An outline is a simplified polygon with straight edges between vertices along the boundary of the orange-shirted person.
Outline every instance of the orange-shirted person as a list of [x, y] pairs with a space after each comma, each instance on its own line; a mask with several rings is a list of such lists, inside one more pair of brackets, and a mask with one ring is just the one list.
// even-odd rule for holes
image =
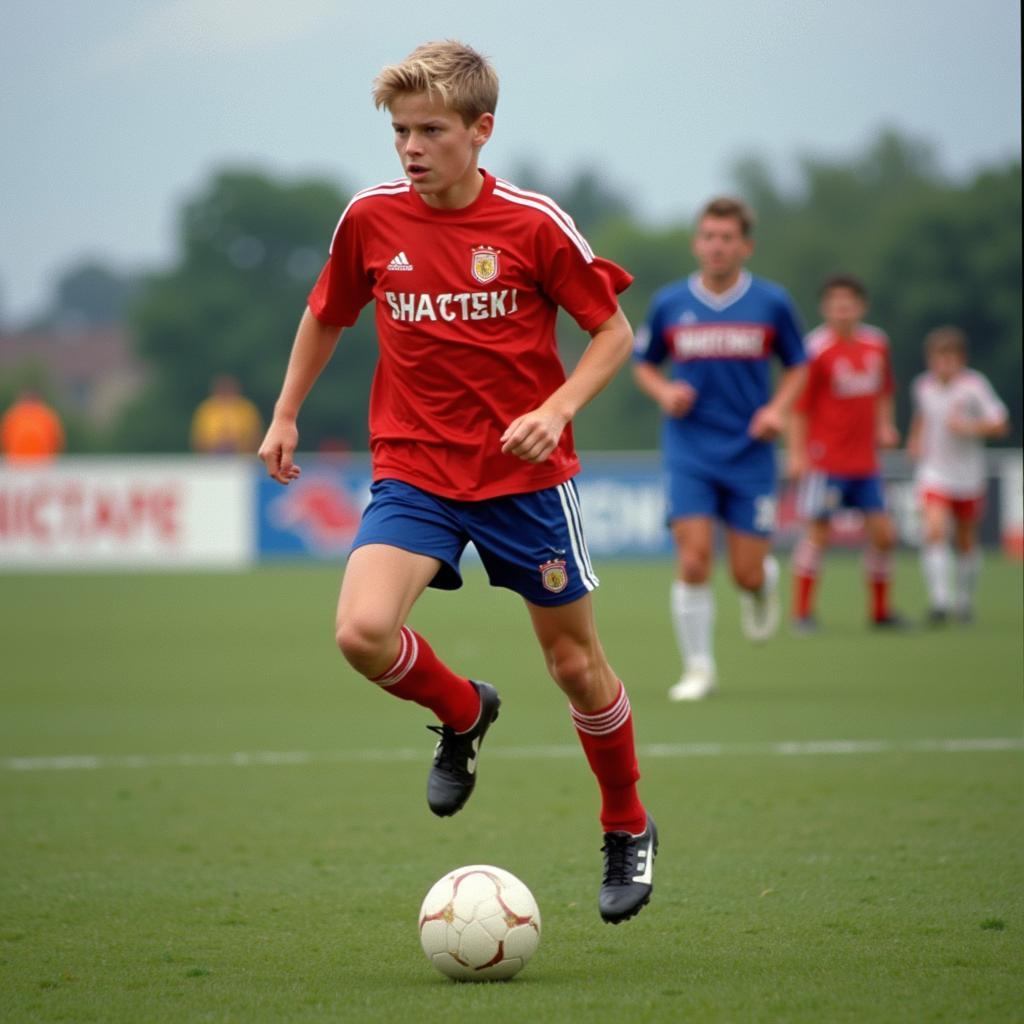
[[65, 434], [61, 420], [57, 413], [34, 392], [25, 390], [13, 405], [9, 407], [0, 421], [0, 449], [8, 461], [35, 461], [51, 459], [65, 449]]
[[263, 427], [261, 417], [254, 403], [241, 394], [238, 382], [233, 376], [223, 375], [216, 378], [211, 389], [211, 395], [202, 401], [194, 413], [191, 428], [191, 443], [194, 450], [199, 452], [224, 454], [255, 453], [262, 438]]

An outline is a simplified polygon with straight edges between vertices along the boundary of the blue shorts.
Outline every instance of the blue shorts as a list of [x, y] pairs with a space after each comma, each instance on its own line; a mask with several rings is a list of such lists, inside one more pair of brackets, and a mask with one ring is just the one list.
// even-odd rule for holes
[[698, 516], [719, 519], [728, 527], [737, 531], [763, 537], [769, 537], [775, 529], [777, 506], [774, 474], [738, 476], [726, 473], [715, 475], [705, 470], [697, 472], [669, 467], [667, 522], [671, 524], [674, 519]]
[[467, 543], [474, 543], [492, 585], [511, 589], [533, 604], [551, 606], [571, 603], [597, 587], [599, 582], [593, 570], [585, 542], [577, 488], [571, 480], [552, 488], [478, 501], [458, 501], [436, 496], [399, 480], [385, 479], [371, 485], [371, 497], [352, 545], [353, 549], [368, 544], [383, 544], [436, 558], [442, 563], [430, 586], [451, 591], [462, 586], [459, 562]]
[[802, 479], [798, 496], [798, 508], [802, 517], [809, 520], [826, 520], [835, 512], [843, 508], [856, 509], [866, 512], [880, 512], [885, 510], [884, 490], [880, 475], [858, 476], [842, 476], [827, 474], [823, 472], [811, 472]]

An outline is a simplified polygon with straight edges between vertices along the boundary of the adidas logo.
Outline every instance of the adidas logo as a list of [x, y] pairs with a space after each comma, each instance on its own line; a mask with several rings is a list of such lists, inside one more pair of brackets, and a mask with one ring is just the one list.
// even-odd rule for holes
[[400, 251], [390, 262], [387, 267], [387, 271], [411, 271], [415, 269], [409, 261], [404, 251]]

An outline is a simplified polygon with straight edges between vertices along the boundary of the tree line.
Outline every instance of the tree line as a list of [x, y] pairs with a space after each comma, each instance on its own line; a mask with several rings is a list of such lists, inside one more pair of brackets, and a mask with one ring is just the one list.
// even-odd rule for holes
[[[921, 340], [930, 328], [948, 322], [967, 330], [972, 363], [988, 375], [1011, 409], [1014, 442], [1020, 444], [1022, 420], [1021, 169], [1019, 161], [986, 168], [964, 182], [945, 176], [928, 145], [885, 131], [853, 159], [803, 158], [792, 184], [782, 184], [771, 166], [759, 157], [744, 158], [733, 169], [730, 192], [747, 198], [758, 215], [752, 271], [780, 282], [791, 292], [808, 328], [817, 323], [817, 288], [826, 274], [843, 269], [865, 279], [871, 299], [870, 321], [885, 329], [892, 340], [899, 420], [904, 429], [910, 416], [908, 383], [922, 368]], [[170, 269], [125, 279], [94, 265], [78, 268], [63, 279], [50, 317], [123, 317], [153, 373], [150, 385], [105, 434], [80, 437], [86, 448], [121, 451], [174, 451], [186, 448], [191, 414], [217, 374], [231, 372], [269, 418], [305, 297], [322, 263], [334, 224], [349, 195], [338, 183], [324, 179], [287, 181], [249, 167], [218, 170], [179, 211], [179, 257]], [[598, 253], [627, 267], [636, 279], [621, 301], [633, 325], [640, 324], [654, 290], [691, 270], [691, 223], [650, 224], [637, 215], [626, 197], [588, 172], [553, 181], [530, 167], [521, 167], [513, 180], [552, 195], [575, 219]], [[372, 309], [366, 309], [356, 326], [344, 334], [338, 352], [304, 407], [300, 423], [303, 448], [366, 448], [368, 391], [375, 355]], [[623, 372], [579, 419], [575, 432], [581, 449], [651, 448], [658, 437], [657, 412]], [[572, 366], [588, 339], [567, 319], [559, 325], [560, 344], [567, 367]]]

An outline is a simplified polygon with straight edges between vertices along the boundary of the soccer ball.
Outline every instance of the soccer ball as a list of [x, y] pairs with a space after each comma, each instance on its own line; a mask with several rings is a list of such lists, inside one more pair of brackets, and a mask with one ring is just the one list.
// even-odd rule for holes
[[541, 917], [534, 897], [526, 885], [510, 872], [490, 865], [470, 865], [451, 870], [432, 886], [422, 904], [419, 916], [420, 942], [429, 960], [442, 973], [457, 980], [501, 980], [511, 978], [525, 965], [540, 943]]

